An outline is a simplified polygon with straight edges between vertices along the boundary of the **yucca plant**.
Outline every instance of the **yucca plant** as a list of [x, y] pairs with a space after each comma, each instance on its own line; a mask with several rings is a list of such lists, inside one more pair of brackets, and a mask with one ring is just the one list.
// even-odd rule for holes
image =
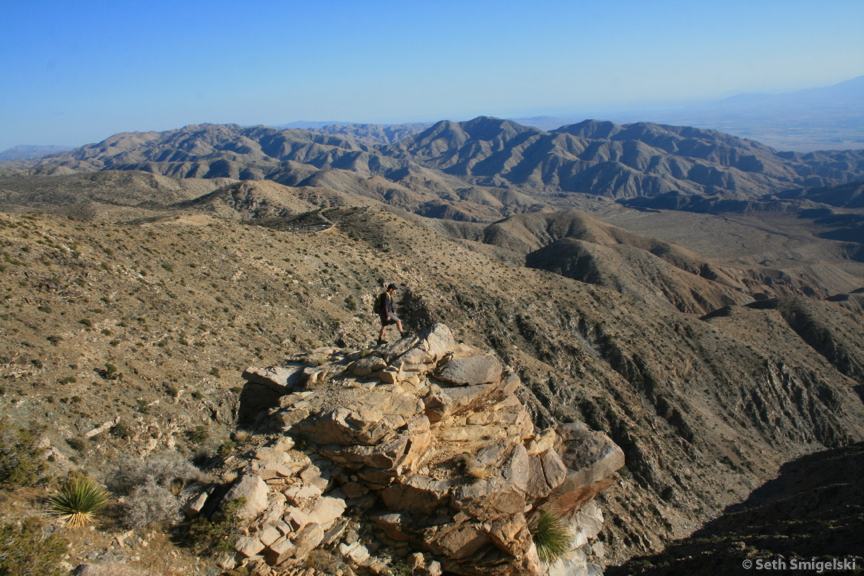
[[561, 518], [545, 510], [541, 510], [532, 527], [532, 537], [537, 549], [538, 554], [541, 560], [548, 564], [553, 562], [569, 551], [572, 538], [572, 534]]
[[84, 476], [78, 476], [69, 479], [62, 487], [59, 492], [50, 499], [50, 505], [53, 513], [62, 518], [67, 526], [74, 527], [84, 526], [92, 522], [95, 514], [105, 506], [108, 500], [108, 493], [94, 481]]

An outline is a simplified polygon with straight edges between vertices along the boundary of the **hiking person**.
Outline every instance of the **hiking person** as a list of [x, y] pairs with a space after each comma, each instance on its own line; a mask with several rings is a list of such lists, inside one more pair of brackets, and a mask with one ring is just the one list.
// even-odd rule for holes
[[374, 310], [379, 316], [381, 327], [379, 332], [378, 341], [379, 345], [385, 342], [384, 337], [385, 330], [388, 326], [395, 325], [400, 332], [400, 336], [404, 334], [402, 323], [395, 312], [394, 296], [397, 290], [397, 286], [391, 282], [385, 290], [376, 298]]

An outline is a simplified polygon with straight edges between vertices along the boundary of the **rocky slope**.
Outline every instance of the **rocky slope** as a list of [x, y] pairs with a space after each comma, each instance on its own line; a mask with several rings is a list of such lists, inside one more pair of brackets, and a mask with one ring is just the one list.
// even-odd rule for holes
[[[236, 542], [237, 555], [222, 558], [222, 567], [253, 566], [256, 574], [328, 574], [385, 573], [388, 565], [380, 558], [412, 552], [422, 574], [511, 575], [568, 574], [587, 568], [586, 554], [594, 550], [584, 534], [599, 531], [597, 506], [585, 507], [599, 491], [609, 486], [625, 460], [622, 451], [603, 434], [576, 423], [538, 431], [515, 392], [521, 385], [517, 375], [504, 367], [496, 356], [457, 342], [448, 327], [438, 323], [416, 337], [408, 337], [378, 349], [363, 351], [328, 348], [289, 357], [280, 366], [247, 369], [245, 399], [260, 406], [262, 396], [272, 398], [277, 405], [256, 415], [253, 429], [272, 438], [249, 457], [239, 454], [227, 476], [235, 479], [226, 496], [227, 502], [241, 497], [245, 534]], [[543, 512], [561, 519], [571, 538], [563, 559], [542, 563], [531, 532]], [[327, 567], [308, 568], [315, 549], [330, 559]], [[372, 538], [362, 543], [356, 532]]]
[[[860, 481], [864, 468], [864, 446], [860, 443], [847, 447], [813, 454], [785, 464], [777, 477], [754, 491], [745, 502], [728, 508], [724, 514], [689, 537], [674, 543], [662, 554], [634, 559], [623, 565], [607, 569], [608, 576], [640, 575], [649, 576], [716, 573], [745, 575], [752, 573], [760, 561], [771, 567], [771, 573], [792, 574], [804, 572], [815, 573], [833, 571], [858, 573], [864, 563], [864, 539], [861, 528], [864, 518], [864, 485]], [[792, 561], [812, 563], [802, 568], [795, 568]]]
[[[390, 209], [373, 198], [325, 189], [252, 181], [177, 180], [128, 172], [90, 175], [65, 175], [27, 189], [6, 186], [17, 212], [0, 215], [0, 294], [3, 298], [0, 405], [6, 421], [18, 427], [50, 422], [43, 439], [59, 473], [76, 468], [100, 474], [125, 454], [150, 455], [167, 448], [208, 462], [228, 441], [238, 403], [250, 407], [237, 375], [243, 367], [282, 361], [286, 351], [330, 345], [362, 350], [375, 334], [369, 302], [383, 279], [405, 285], [399, 304], [412, 331], [443, 321], [474, 347], [493, 350], [523, 381], [516, 392], [539, 430], [579, 421], [608, 434], [627, 456], [618, 481], [595, 499], [607, 520], [598, 538], [612, 562], [656, 550], [675, 537], [685, 535], [766, 481], [782, 463], [804, 453], [861, 439], [864, 416], [860, 400], [861, 269], [839, 255], [845, 245], [817, 238], [794, 217], [787, 221], [631, 211], [598, 201], [598, 213], [617, 221], [612, 227], [580, 214], [522, 215], [496, 224], [430, 220]], [[735, 303], [707, 315], [604, 282], [592, 283], [521, 265], [523, 256], [569, 237], [618, 255], [634, 250], [658, 272], [690, 275], [696, 287], [702, 263], [720, 261], [715, 274], [737, 267], [749, 292], [775, 295], [756, 306]], [[26, 213], [29, 190], [60, 207], [82, 195], [96, 207], [92, 220], [70, 219], [53, 214]], [[496, 231], [494, 244], [484, 242], [487, 229]], [[135, 549], [152, 563], [158, 555]], [[111, 205], [111, 186], [121, 190]], [[626, 279], [626, 270], [608, 278]]]

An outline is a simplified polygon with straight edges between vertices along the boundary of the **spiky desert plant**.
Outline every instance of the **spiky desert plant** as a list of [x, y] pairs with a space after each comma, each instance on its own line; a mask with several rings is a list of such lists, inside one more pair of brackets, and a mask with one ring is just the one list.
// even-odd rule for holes
[[94, 481], [84, 476], [76, 476], [68, 480], [63, 486], [58, 493], [51, 497], [50, 504], [52, 512], [62, 518], [67, 526], [74, 527], [84, 526], [91, 523], [96, 513], [104, 507], [108, 500], [108, 493]]
[[571, 533], [561, 518], [545, 510], [541, 510], [532, 528], [532, 537], [537, 549], [540, 559], [547, 564], [555, 561], [569, 550], [572, 537]]

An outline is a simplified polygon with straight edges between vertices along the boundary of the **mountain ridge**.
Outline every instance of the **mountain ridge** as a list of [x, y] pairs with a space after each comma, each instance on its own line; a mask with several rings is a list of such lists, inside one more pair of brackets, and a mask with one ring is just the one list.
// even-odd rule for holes
[[32, 163], [30, 171], [35, 174], [106, 170], [139, 170], [177, 177], [265, 179], [296, 186], [322, 170], [344, 170], [366, 177], [376, 175], [398, 184], [410, 182], [409, 188], [436, 191], [447, 178], [462, 182], [443, 187], [513, 188], [543, 201], [550, 194], [594, 194], [619, 199], [657, 196], [673, 192], [724, 197], [755, 197], [786, 190], [841, 185], [864, 177], [864, 151], [781, 153], [761, 144], [714, 131], [642, 122], [622, 125], [592, 119], [547, 132], [500, 118], [482, 116], [463, 122], [443, 120], [419, 132], [409, 133], [395, 143], [378, 144], [347, 129], [335, 132], [212, 124], [195, 125], [164, 132], [121, 133], [67, 153]]

